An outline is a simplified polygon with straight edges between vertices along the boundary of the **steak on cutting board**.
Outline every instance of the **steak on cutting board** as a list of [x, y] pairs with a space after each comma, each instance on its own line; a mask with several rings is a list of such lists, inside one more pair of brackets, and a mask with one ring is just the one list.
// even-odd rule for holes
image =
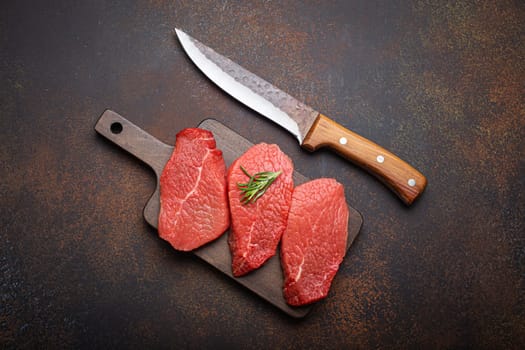
[[160, 179], [160, 208], [158, 224], [159, 236], [170, 243], [176, 250], [189, 251], [195, 249], [217, 238], [225, 232], [230, 225], [226, 181], [226, 168], [221, 149], [217, 149], [215, 139], [210, 131], [197, 128], [188, 128], [177, 133], [174, 151], [163, 169]]
[[334, 179], [322, 178], [307, 182], [298, 186], [294, 190], [286, 229], [282, 237], [281, 246], [281, 262], [285, 278], [283, 291], [287, 304], [297, 306], [313, 303], [327, 296], [333, 279], [345, 254], [347, 241], [349, 212], [345, 197], [343, 186]]
[[[277, 246], [285, 229], [293, 191], [293, 164], [289, 157], [283, 153], [277, 145], [273, 144], [260, 143], [251, 147], [232, 163], [228, 171], [228, 192], [232, 225], [228, 241], [232, 255], [232, 273], [236, 278], [260, 267], [270, 258], [275, 255]], [[242, 170], [241, 166], [251, 175], [267, 171], [275, 172], [283, 171], [268, 188], [264, 194], [254, 202], [242, 203], [242, 193], [236, 184], [248, 182], [249, 178]]]
[[[231, 255], [228, 243], [228, 235], [224, 234], [212, 242], [192, 251], [197, 256], [224, 274], [278, 308], [290, 316], [300, 318], [306, 316], [313, 308], [309, 305], [298, 307], [293, 307], [287, 304], [283, 296], [283, 274], [279, 256], [272, 257], [258, 270], [241, 278], [233, 278], [231, 266]], [[114, 111], [106, 110], [100, 117], [95, 126], [96, 132], [144, 162], [152, 168], [158, 181], [166, 164], [173, 152], [173, 146], [163, 143]], [[221, 123], [212, 119], [206, 119], [197, 127], [212, 131], [218, 147], [223, 153], [224, 160], [227, 166], [253, 145], [249, 141]], [[157, 229], [160, 209], [159, 192], [159, 182], [144, 208], [144, 218], [153, 228]], [[363, 221], [360, 213], [349, 205], [350, 218], [348, 231], [347, 250], [358, 235]], [[300, 184], [309, 180], [298, 172], [294, 172], [294, 184]], [[114, 126], [121, 127], [115, 130]]]

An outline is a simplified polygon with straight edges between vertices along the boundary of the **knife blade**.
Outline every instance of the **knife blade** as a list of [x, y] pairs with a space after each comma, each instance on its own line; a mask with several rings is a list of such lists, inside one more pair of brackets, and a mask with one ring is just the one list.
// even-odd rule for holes
[[350, 130], [283, 91], [200, 42], [179, 29], [175, 28], [175, 32], [185, 52], [197, 67], [211, 80], [223, 90], [239, 101], [287, 130], [295, 136], [302, 147], [310, 151], [314, 151], [322, 147], [328, 147], [345, 158], [364, 169], [376, 177], [391, 189], [405, 204], [410, 205], [425, 189], [427, 182], [426, 177], [409, 164], [391, 152]]

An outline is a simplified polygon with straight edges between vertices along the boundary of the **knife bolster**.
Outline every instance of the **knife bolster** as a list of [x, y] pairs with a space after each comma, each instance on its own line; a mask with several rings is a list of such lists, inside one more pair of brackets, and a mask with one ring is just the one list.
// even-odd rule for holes
[[330, 122], [334, 122], [331, 119], [319, 113], [318, 115], [304, 139], [301, 146], [311, 152], [326, 146], [330, 146], [331, 142], [330, 143], [331, 138], [329, 137], [330, 131]]

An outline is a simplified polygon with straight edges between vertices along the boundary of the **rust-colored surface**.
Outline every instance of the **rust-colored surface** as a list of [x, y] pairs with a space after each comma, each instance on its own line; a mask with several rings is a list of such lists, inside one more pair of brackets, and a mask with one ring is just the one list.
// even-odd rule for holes
[[[0, 346], [9, 348], [62, 347], [279, 348], [521, 348], [525, 342], [525, 87], [525, 5], [519, 1], [497, 1], [438, 3], [427, 1], [388, 2], [260, 1], [98, 1], [74, 2], [57, 0], [49, 2], [5, 1], [0, 4], [0, 164]], [[211, 116], [253, 142], [275, 142], [292, 157], [298, 171], [311, 178], [330, 175], [346, 185], [348, 203], [362, 212], [365, 224], [335, 280], [330, 295], [303, 320], [294, 320], [190, 255], [175, 252], [143, 221], [142, 208], [154, 189], [155, 178], [148, 168], [96, 134], [92, 127], [105, 108], [112, 108], [161, 140], [171, 144], [177, 131]], [[309, 154], [298, 147], [295, 139], [224, 94], [194, 68], [171, 33], [175, 25], [349, 128], [383, 145], [421, 170], [429, 181], [425, 194], [409, 209], [375, 179], [326, 150]]]

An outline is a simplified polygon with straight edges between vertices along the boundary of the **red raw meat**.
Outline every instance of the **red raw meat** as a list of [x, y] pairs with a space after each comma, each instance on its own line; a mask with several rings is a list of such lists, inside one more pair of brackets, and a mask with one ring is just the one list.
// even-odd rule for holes
[[284, 288], [284, 295], [287, 303], [293, 306], [298, 306], [312, 303], [327, 296], [333, 279], [345, 254], [347, 241], [349, 212], [345, 198], [343, 186], [333, 179], [322, 178], [310, 181], [296, 187], [294, 191], [286, 230], [283, 235], [281, 243], [281, 262], [285, 277]]
[[161, 175], [160, 182], [160, 209], [158, 227], [159, 236], [170, 243], [177, 250], [189, 251], [199, 247], [217, 238], [226, 231], [229, 226], [229, 214], [226, 181], [226, 167], [221, 151], [216, 148], [216, 143], [212, 133], [206, 130], [197, 128], [189, 128], [181, 131], [176, 135], [176, 141], [174, 150]]
[[[260, 267], [266, 260], [275, 255], [277, 246], [285, 229], [293, 191], [293, 164], [289, 157], [284, 154], [277, 145], [261, 143], [253, 146], [232, 163], [228, 171], [228, 190], [232, 224], [229, 240], [229, 244], [232, 255], [232, 271], [234, 276], [238, 277]], [[242, 204], [242, 192], [238, 189], [237, 184], [248, 182], [249, 178], [241, 169], [240, 165], [251, 175], [265, 171], [282, 172], [261, 197], [254, 202]]]

